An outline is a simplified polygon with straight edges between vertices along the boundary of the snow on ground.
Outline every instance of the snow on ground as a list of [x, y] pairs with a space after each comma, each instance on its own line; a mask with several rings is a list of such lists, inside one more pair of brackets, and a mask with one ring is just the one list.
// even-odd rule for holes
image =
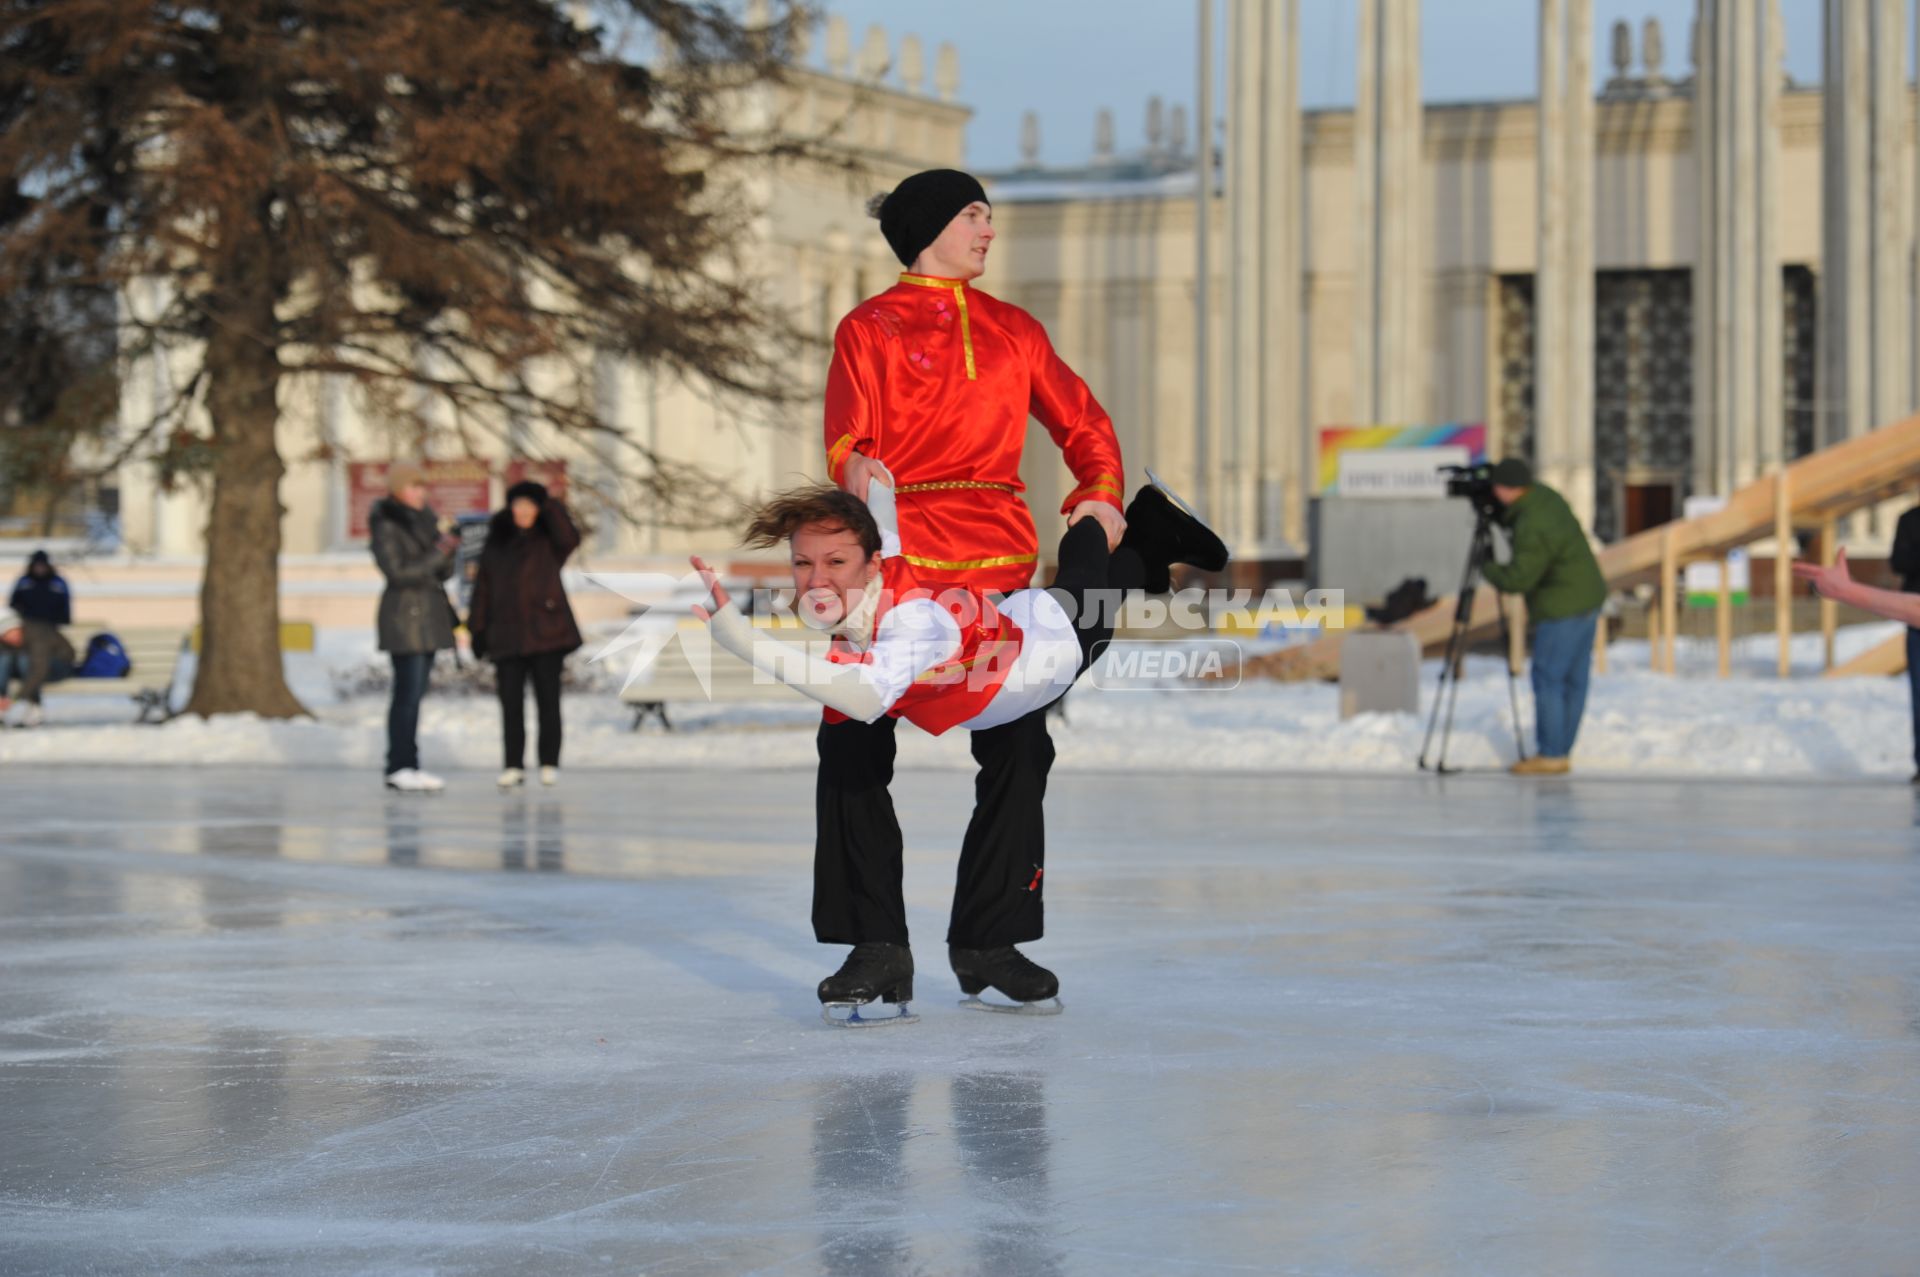
[[[1646, 644], [1621, 641], [1610, 648], [1611, 672], [1595, 675], [1575, 757], [1581, 773], [1656, 776], [1906, 777], [1912, 770], [1912, 738], [1904, 678], [1821, 679], [1819, 636], [1805, 634], [1794, 643], [1795, 678], [1776, 680], [1772, 636], [1755, 636], [1737, 646], [1734, 678], [1718, 680], [1712, 642], [1681, 641], [1679, 678], [1649, 674]], [[1334, 685], [1253, 682], [1243, 686], [1120, 691], [1081, 685], [1068, 701], [1069, 723], [1055, 729], [1061, 770], [1398, 772], [1414, 768], [1427, 724], [1438, 668], [1430, 661], [1422, 671], [1423, 715], [1365, 715], [1341, 722]], [[290, 679], [317, 716], [314, 721], [272, 722], [241, 716], [208, 721], [182, 717], [163, 727], [134, 726], [125, 701], [107, 695], [48, 696], [49, 728], [0, 733], [0, 762], [379, 768], [384, 750], [384, 695], [333, 696], [336, 674], [362, 666], [372, 655], [371, 635], [331, 634], [313, 656], [290, 659]], [[608, 690], [566, 698], [566, 770], [812, 766], [814, 707], [774, 687], [766, 704], [673, 706], [676, 731], [629, 731], [631, 712]], [[490, 696], [434, 694], [424, 704], [420, 748], [428, 768], [486, 771], [500, 766], [498, 708]], [[1448, 762], [1473, 769], [1505, 765], [1515, 754], [1506, 678], [1497, 659], [1475, 659], [1461, 687]], [[965, 732], [936, 738], [902, 727], [899, 765], [911, 769], [971, 769]], [[1884, 641], [1899, 627], [1873, 624], [1841, 631], [1840, 659]], [[1531, 751], [1531, 697], [1524, 676], [1519, 681], [1522, 722]]]

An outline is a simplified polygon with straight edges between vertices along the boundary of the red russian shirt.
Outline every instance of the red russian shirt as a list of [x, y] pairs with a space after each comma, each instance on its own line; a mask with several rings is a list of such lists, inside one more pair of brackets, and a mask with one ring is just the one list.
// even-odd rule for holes
[[1025, 311], [959, 281], [904, 274], [896, 286], [856, 307], [837, 328], [824, 402], [828, 473], [838, 483], [847, 456], [855, 450], [886, 465], [897, 486], [901, 541], [915, 551], [905, 557], [929, 588], [953, 583], [998, 593], [1022, 588], [1031, 580], [1038, 557], [1038, 533], [1019, 494], [1025, 490], [1019, 471], [1029, 415], [1039, 420], [1062, 451], [1076, 484], [1061, 506], [1063, 515], [1087, 499], [1123, 508], [1123, 467], [1111, 420], [1080, 377], [1057, 356], [1042, 325]]

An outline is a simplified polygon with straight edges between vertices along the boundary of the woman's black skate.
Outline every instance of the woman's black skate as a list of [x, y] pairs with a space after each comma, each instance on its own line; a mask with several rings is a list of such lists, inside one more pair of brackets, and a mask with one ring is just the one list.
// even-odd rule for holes
[[[858, 1027], [915, 1022], [919, 1018], [910, 1011], [909, 1003], [912, 996], [913, 964], [909, 947], [899, 944], [873, 942], [856, 944], [841, 968], [817, 987], [824, 1021], [839, 1027]], [[893, 1013], [864, 1016], [862, 1010], [878, 1000]]]
[[1164, 593], [1171, 589], [1171, 564], [1186, 564], [1208, 572], [1218, 572], [1228, 565], [1228, 548], [1170, 488], [1149, 470], [1149, 484], [1138, 491], [1125, 511], [1127, 527], [1120, 544], [1133, 547], [1140, 555], [1146, 569], [1145, 590], [1150, 593]]
[[[1064, 1008], [1058, 997], [1059, 980], [1053, 973], [1029, 960], [1011, 945], [985, 949], [949, 948], [950, 963], [963, 992], [969, 996], [960, 1004], [965, 1008], [1002, 1012], [1051, 1015], [1060, 1013]], [[990, 987], [1011, 1000], [1012, 1004], [985, 1001], [979, 995]]]

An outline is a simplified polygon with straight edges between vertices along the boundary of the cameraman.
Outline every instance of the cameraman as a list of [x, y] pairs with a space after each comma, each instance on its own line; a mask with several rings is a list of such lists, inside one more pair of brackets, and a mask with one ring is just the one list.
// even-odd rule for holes
[[1570, 770], [1570, 755], [1584, 707], [1598, 615], [1607, 590], [1585, 534], [1564, 498], [1551, 488], [1536, 482], [1529, 466], [1516, 457], [1495, 464], [1490, 475], [1493, 493], [1505, 510], [1501, 519], [1511, 532], [1511, 556], [1507, 564], [1487, 563], [1482, 571], [1486, 581], [1500, 592], [1525, 596], [1532, 633], [1531, 683], [1535, 694], [1538, 754], [1511, 767], [1514, 774], [1564, 774]]

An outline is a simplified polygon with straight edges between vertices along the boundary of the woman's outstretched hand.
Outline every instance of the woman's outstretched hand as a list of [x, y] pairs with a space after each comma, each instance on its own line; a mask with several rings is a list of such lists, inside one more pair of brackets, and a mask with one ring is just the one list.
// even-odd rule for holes
[[[698, 556], [692, 556], [690, 562], [700, 575], [703, 582], [707, 587], [712, 605], [715, 610], [726, 607], [730, 602], [730, 597], [714, 569]], [[696, 603], [692, 608], [694, 615], [703, 622], [711, 622], [712, 614], [706, 607]]]
[[1830, 567], [1812, 563], [1794, 562], [1791, 567], [1797, 578], [1810, 582], [1816, 593], [1826, 598], [1834, 598], [1836, 590], [1842, 590], [1852, 583], [1847, 561], [1845, 548], [1836, 551], [1836, 560]]

